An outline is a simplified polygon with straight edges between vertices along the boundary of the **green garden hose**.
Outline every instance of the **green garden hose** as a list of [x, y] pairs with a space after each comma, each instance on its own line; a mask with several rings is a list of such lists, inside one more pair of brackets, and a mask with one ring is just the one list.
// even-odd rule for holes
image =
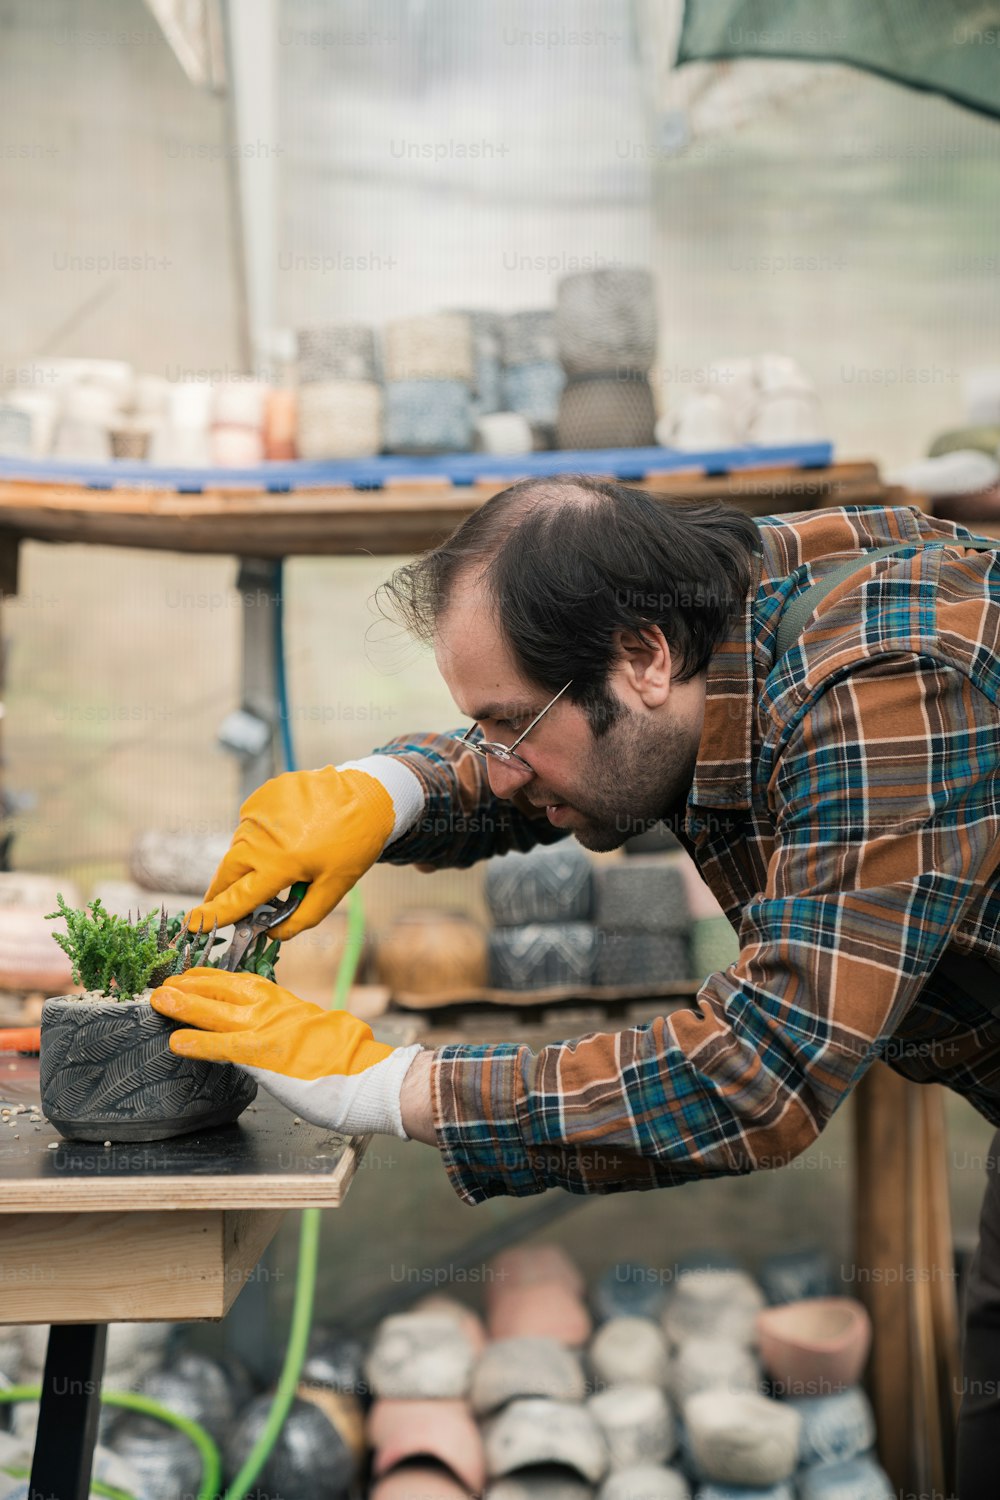
[[[160, 1420], [185, 1434], [198, 1450], [202, 1463], [202, 1477], [196, 1500], [215, 1500], [221, 1480], [221, 1459], [216, 1444], [201, 1425], [172, 1411], [161, 1403], [138, 1393], [102, 1391], [100, 1398], [103, 1404], [140, 1413]], [[16, 1385], [0, 1389], [0, 1402], [38, 1401], [42, 1390], [39, 1385]], [[114, 1500], [134, 1500], [127, 1493], [98, 1480], [92, 1480], [91, 1485], [93, 1492]], [[28, 1477], [27, 1472], [8, 1470], [16, 1477]]]

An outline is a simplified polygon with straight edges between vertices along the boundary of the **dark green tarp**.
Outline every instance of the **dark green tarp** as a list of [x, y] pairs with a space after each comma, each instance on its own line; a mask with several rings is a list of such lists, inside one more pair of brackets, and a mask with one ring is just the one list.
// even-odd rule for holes
[[857, 66], [917, 88], [937, 92], [966, 106], [995, 116], [1000, 114], [1000, 5], [994, 0], [844, 0], [825, 6], [817, 0], [687, 0], [677, 62], [724, 60], [750, 56], [838, 62]]

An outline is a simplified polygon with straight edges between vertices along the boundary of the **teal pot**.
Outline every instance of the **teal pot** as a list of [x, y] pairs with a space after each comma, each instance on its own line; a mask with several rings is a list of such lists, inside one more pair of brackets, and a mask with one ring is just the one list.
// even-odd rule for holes
[[59, 1133], [68, 1139], [99, 1142], [151, 1142], [234, 1122], [255, 1097], [258, 1085], [240, 1068], [178, 1057], [169, 1050], [169, 1036], [179, 1025], [152, 1010], [148, 990], [134, 1000], [118, 1002], [100, 995], [66, 996], [46, 1000], [42, 1008], [40, 1078], [42, 1112]]

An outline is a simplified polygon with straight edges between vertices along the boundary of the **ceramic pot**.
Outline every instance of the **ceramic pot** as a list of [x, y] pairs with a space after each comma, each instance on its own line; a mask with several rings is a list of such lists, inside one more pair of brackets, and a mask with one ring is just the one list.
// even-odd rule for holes
[[148, 989], [133, 1001], [117, 1002], [98, 994], [48, 999], [42, 1007], [40, 1077], [42, 1112], [57, 1131], [68, 1139], [135, 1143], [159, 1140], [234, 1122], [256, 1096], [257, 1083], [240, 1068], [177, 1057], [169, 1049], [169, 1036], [180, 1024], [158, 1015], [150, 1006]]
[[186, 1434], [147, 1416], [129, 1414], [117, 1427], [109, 1443], [113, 1452], [130, 1465], [141, 1481], [140, 1493], [150, 1500], [173, 1500], [174, 1496], [196, 1494], [201, 1476], [201, 1457]]
[[612, 1469], [652, 1463], [665, 1463], [676, 1450], [677, 1444], [673, 1415], [664, 1392], [658, 1386], [637, 1383], [624, 1386], [615, 1386], [591, 1396], [585, 1405], [601, 1430], [608, 1449]]
[[869, 1315], [861, 1303], [847, 1297], [810, 1298], [766, 1309], [757, 1318], [757, 1333], [761, 1359], [769, 1375], [784, 1396], [810, 1396], [830, 1393], [857, 1384], [870, 1350], [872, 1331]]
[[[297, 1500], [340, 1500], [357, 1479], [358, 1463], [354, 1450], [325, 1412], [310, 1400], [296, 1397], [255, 1485], [255, 1494], [293, 1497]], [[269, 1392], [252, 1401], [241, 1414], [224, 1447], [224, 1465], [227, 1478], [233, 1479], [260, 1436], [273, 1406], [274, 1394]]]
[[525, 853], [513, 851], [492, 860], [487, 864], [484, 887], [485, 899], [496, 926], [516, 926], [535, 923], [560, 923], [585, 921], [590, 917], [592, 908], [593, 866], [589, 856], [574, 839], [547, 846], [541, 845]]
[[534, 1337], [551, 1338], [571, 1349], [580, 1348], [586, 1344], [592, 1332], [592, 1323], [588, 1310], [578, 1296], [564, 1284], [555, 1282], [493, 1289], [487, 1317], [488, 1331], [494, 1340]]
[[374, 1451], [373, 1474], [380, 1478], [400, 1464], [419, 1458], [436, 1460], [450, 1470], [465, 1488], [466, 1494], [481, 1495], [485, 1479], [485, 1459], [482, 1435], [465, 1400], [433, 1397], [426, 1399], [378, 1399], [371, 1408], [368, 1421], [368, 1437]]
[[299, 457], [307, 461], [321, 461], [372, 456], [378, 453], [382, 443], [383, 399], [380, 387], [372, 381], [330, 379], [301, 386], [298, 393], [296, 445]]
[[385, 447], [391, 453], [426, 454], [468, 451], [471, 447], [473, 436], [473, 415], [470, 385], [463, 380], [426, 378], [388, 381], [384, 389], [385, 411]]
[[373, 328], [364, 325], [328, 325], [300, 330], [297, 337], [298, 358], [297, 367], [299, 385], [334, 381], [374, 382], [378, 375]]
[[497, 988], [519, 991], [535, 990], [558, 986], [583, 986], [592, 984], [598, 934], [590, 924], [582, 922], [536, 923], [498, 928], [489, 935], [489, 967], [491, 984]]
[[567, 372], [574, 376], [626, 367], [645, 372], [652, 366], [656, 350], [656, 314], [653, 276], [642, 268], [607, 268], [576, 273], [562, 278], [558, 285], [555, 324], [560, 358]]
[[668, 857], [651, 854], [601, 866], [595, 875], [595, 922], [600, 928], [617, 932], [674, 933], [687, 934], [690, 922], [685, 880], [678, 862]]
[[506, 366], [503, 373], [503, 398], [505, 408], [523, 415], [533, 424], [555, 426], [558, 420], [560, 398], [566, 378], [561, 365], [556, 360], [539, 360], [533, 362]]
[[475, 921], [459, 913], [433, 910], [413, 910], [400, 916], [377, 943], [375, 964], [378, 981], [388, 986], [393, 993], [436, 995], [461, 990], [477, 990], [485, 984], [487, 976], [487, 936]]
[[688, 1399], [683, 1405], [683, 1415], [690, 1452], [700, 1474], [710, 1480], [741, 1486], [764, 1488], [788, 1480], [796, 1469], [802, 1420], [800, 1415], [786, 1404], [751, 1393], [739, 1393], [709, 1390]]
[[146, 891], [184, 893], [207, 890], [220, 863], [229, 847], [229, 834], [199, 835], [162, 830], [147, 830], [135, 837], [130, 853], [129, 866], [132, 879]]
[[612, 1471], [603, 1483], [598, 1493], [598, 1500], [690, 1500], [691, 1491], [684, 1476], [679, 1470], [656, 1464], [643, 1463], [623, 1467]]
[[471, 323], [467, 315], [460, 313], [442, 313], [394, 320], [386, 325], [384, 339], [385, 376], [388, 384], [408, 384], [414, 382], [437, 381], [469, 383], [474, 375], [473, 340]]
[[691, 975], [691, 958], [686, 934], [671, 932], [658, 933], [611, 930], [600, 928], [597, 932], [597, 944], [593, 983], [598, 986], [618, 986], [661, 983], [688, 980]]
[[561, 393], [558, 414], [557, 441], [560, 448], [567, 450], [636, 447], [652, 446], [655, 441], [656, 414], [652, 389], [646, 377], [628, 372], [624, 378], [613, 373], [602, 376], [572, 377]]
[[463, 1330], [448, 1313], [411, 1313], [387, 1316], [378, 1326], [365, 1363], [365, 1373], [369, 1386], [377, 1396], [403, 1400], [424, 1399], [465, 1399], [477, 1351]]

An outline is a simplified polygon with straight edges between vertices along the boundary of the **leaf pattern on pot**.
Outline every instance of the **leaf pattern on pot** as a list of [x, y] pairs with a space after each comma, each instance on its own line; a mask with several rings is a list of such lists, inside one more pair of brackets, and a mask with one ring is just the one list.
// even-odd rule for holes
[[177, 1027], [156, 1014], [145, 1002], [127, 1006], [89, 1007], [82, 1001], [48, 1001], [43, 1009], [43, 1039], [40, 1074], [43, 1109], [46, 1117], [66, 1123], [192, 1121], [231, 1108], [232, 1119], [256, 1096], [256, 1083], [239, 1068], [178, 1058], [168, 1048], [169, 1033]]

